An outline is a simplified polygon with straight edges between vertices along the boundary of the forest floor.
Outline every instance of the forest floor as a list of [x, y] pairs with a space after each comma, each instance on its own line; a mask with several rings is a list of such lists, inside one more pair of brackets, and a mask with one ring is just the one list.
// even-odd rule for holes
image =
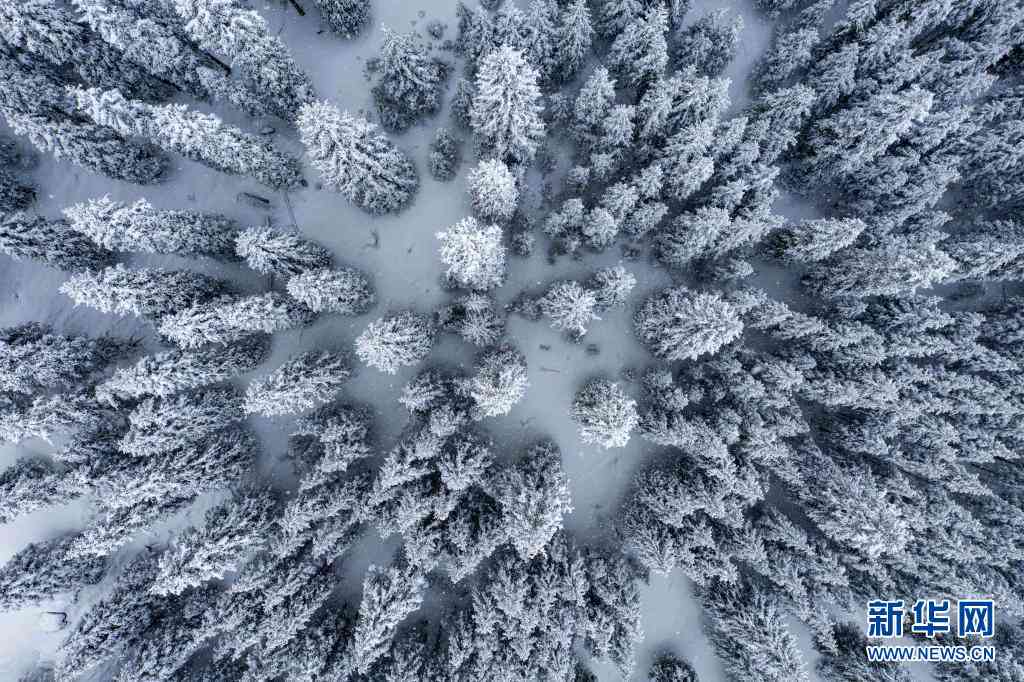
[[[177, 157], [171, 177], [163, 184], [144, 188], [114, 181], [42, 156], [31, 174], [40, 194], [35, 210], [52, 219], [73, 203], [108, 194], [117, 201], [147, 199], [159, 209], [193, 209], [227, 214], [244, 226], [266, 223], [294, 228], [331, 250], [339, 264], [356, 267], [373, 277], [379, 303], [365, 315], [354, 318], [328, 316], [307, 328], [275, 335], [272, 358], [255, 374], [264, 373], [294, 353], [312, 348], [349, 349], [367, 323], [387, 310], [413, 309], [427, 314], [452, 297], [443, 288], [436, 233], [471, 213], [464, 179], [472, 164], [472, 150], [466, 141], [459, 177], [441, 184], [425, 173], [428, 145], [437, 126], [451, 126], [446, 112], [392, 139], [417, 162], [422, 183], [413, 205], [399, 215], [371, 218], [346, 202], [340, 195], [317, 188], [315, 173], [306, 169], [310, 186], [288, 195], [272, 194], [251, 180], [221, 174]], [[648, 367], [654, 360], [633, 337], [630, 304], [596, 321], [582, 344], [570, 344], [544, 323], [511, 316], [507, 335], [528, 358], [530, 385], [527, 395], [508, 415], [481, 424], [503, 456], [514, 456], [537, 438], [551, 438], [560, 446], [575, 509], [565, 520], [567, 531], [581, 542], [599, 542], [611, 535], [613, 517], [638, 468], [659, 455], [657, 448], [634, 437], [627, 447], [610, 451], [581, 444], [567, 411], [576, 391], [591, 376], [620, 377], [622, 369]], [[363, 111], [375, 119], [365, 65], [378, 52], [382, 25], [397, 31], [417, 30], [426, 35], [426, 23], [435, 18], [447, 24], [445, 39], [456, 39], [455, 0], [375, 0], [371, 30], [350, 42], [319, 32], [319, 17], [313, 2], [300, 0], [308, 14], [301, 18], [286, 2], [254, 2], [313, 80], [320, 96], [352, 111]], [[66, 275], [31, 263], [0, 262], [0, 326], [43, 320], [63, 332], [138, 336], [148, 350], [158, 345], [152, 329], [134, 319], [103, 316], [86, 309], [76, 309], [57, 290]], [[678, 571], [668, 576], [654, 576], [642, 591], [644, 632], [635, 679], [643, 679], [652, 657], [668, 648], [688, 658], [704, 682], [718, 682], [725, 678], [700, 626], [700, 608], [692, 596], [692, 583]], [[749, 102], [746, 77], [771, 40], [772, 24], [746, 0], [694, 0], [688, 22], [722, 6], [743, 15], [745, 26], [737, 56], [729, 71], [734, 114]], [[346, 388], [345, 399], [374, 407], [379, 445], [384, 451], [394, 443], [407, 418], [397, 401], [401, 388], [419, 369], [409, 368], [392, 377], [363, 366]], [[0, 679], [13, 680], [39, 656], [50, 658], [64, 633], [41, 633], [38, 608], [0, 615]], [[556, 279], [584, 278], [597, 268], [622, 262], [617, 248], [579, 261], [563, 258], [550, 265], [542, 239], [530, 259], [511, 258], [508, 281], [496, 294], [503, 304], [525, 289], [536, 291]], [[31, 542], [86, 524], [87, 502], [32, 514], [0, 528], [0, 563]], [[283, 462], [291, 420], [253, 420], [265, 446], [261, 471], [283, 489], [290, 485]], [[265, 290], [270, 282], [241, 267], [169, 257], [137, 257], [130, 262], [194, 269], [229, 280], [244, 290]], [[357, 600], [368, 564], [385, 560], [395, 546], [371, 536], [347, 559], [342, 596]], [[636, 302], [670, 282], [669, 274], [644, 259], [622, 263], [639, 281], [630, 301]], [[276, 126], [275, 144], [300, 156], [297, 134], [278, 121], [252, 121], [237, 112], [216, 110], [217, 114], [250, 130]], [[429, 362], [460, 366], [471, 366], [474, 349], [450, 334], [435, 349]], [[786, 299], [794, 295], [792, 278], [778, 268], [759, 269], [755, 284]], [[779, 200], [775, 210], [788, 217], [813, 216], [814, 210], [787, 196]], [[31, 442], [19, 448], [0, 446], [0, 469], [28, 450], [49, 450], [45, 443]], [[806, 628], [793, 620], [810, 671], [816, 658]], [[237, 200], [242, 191], [270, 198], [272, 209], [262, 211]], [[601, 682], [620, 679], [611, 666], [594, 666]], [[79, 605], [54, 605], [74, 617], [90, 599], [87, 593]], [[200, 520], [202, 509], [195, 509], [168, 524]], [[538, 187], [525, 203], [539, 203]], [[451, 52], [437, 52], [452, 61]]]

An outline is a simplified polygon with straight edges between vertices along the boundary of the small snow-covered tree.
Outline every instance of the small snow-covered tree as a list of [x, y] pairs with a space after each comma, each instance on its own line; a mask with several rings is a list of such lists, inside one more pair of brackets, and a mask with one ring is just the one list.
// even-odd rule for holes
[[352, 651], [352, 663], [357, 670], [365, 674], [376, 661], [388, 652], [398, 626], [408, 615], [418, 609], [422, 602], [427, 585], [426, 578], [418, 568], [402, 564], [385, 568], [371, 566], [364, 581], [362, 600], [353, 636]]
[[89, 237], [99, 246], [114, 251], [135, 251], [159, 254], [173, 254], [188, 256], [234, 257], [234, 237], [238, 229], [233, 221], [221, 215], [188, 211], [159, 211], [143, 198], [129, 205], [104, 197], [79, 203], [64, 210], [64, 214], [72, 229]]
[[47, 601], [60, 594], [70, 592], [75, 594], [83, 588], [99, 583], [107, 569], [107, 559], [98, 557], [68, 558], [67, 551], [76, 537], [72, 535], [30, 544], [15, 554], [0, 569], [0, 609], [7, 610], [20, 609], [32, 604]]
[[265, 358], [270, 347], [265, 337], [254, 335], [226, 345], [214, 345], [194, 350], [171, 350], [143, 357], [134, 365], [117, 369], [111, 377], [97, 386], [96, 393], [97, 397], [107, 401], [125, 400], [130, 401], [149, 395], [160, 397], [166, 397], [182, 391], [218, 383], [255, 369]]
[[447, 277], [458, 286], [482, 291], [498, 287], [504, 282], [506, 267], [506, 250], [503, 244], [503, 230], [496, 225], [481, 225], [475, 218], [469, 217], [460, 221], [445, 231], [437, 233], [437, 237], [441, 242], [440, 253], [442, 261], [447, 265]]
[[240, 298], [232, 297], [222, 297], [209, 302], [196, 305], [163, 318], [158, 328], [160, 334], [184, 349], [197, 348], [207, 343], [228, 343], [257, 332], [270, 334], [306, 324], [314, 318], [315, 314], [304, 306], [288, 297], [274, 291]]
[[556, 282], [538, 301], [540, 311], [551, 320], [551, 326], [557, 330], [566, 332], [575, 338], [581, 338], [587, 333], [587, 327], [591, 321], [600, 319], [595, 313], [597, 306], [597, 299], [593, 291], [586, 289], [575, 281]]
[[380, 56], [378, 63], [379, 82], [371, 89], [384, 128], [400, 131], [405, 130], [422, 118], [434, 114], [440, 107], [442, 90], [446, 76], [446, 66], [431, 57], [427, 48], [414, 33], [398, 34], [384, 28]]
[[507, 414], [523, 397], [529, 385], [526, 360], [522, 353], [512, 346], [505, 345], [483, 353], [477, 360], [474, 375], [461, 381], [461, 388], [473, 402], [472, 412], [475, 419], [479, 419]]
[[624, 266], [614, 266], [598, 270], [587, 282], [587, 288], [593, 291], [595, 296], [597, 309], [604, 310], [620, 306], [624, 304], [637, 281], [634, 275], [625, 270]]
[[545, 134], [545, 126], [540, 116], [542, 108], [541, 93], [537, 84], [538, 72], [526, 61], [521, 52], [506, 45], [486, 55], [480, 65], [470, 115], [472, 128], [476, 136], [482, 154], [513, 164], [525, 163], [532, 160]]
[[0, 252], [16, 260], [29, 259], [63, 270], [75, 270], [104, 267], [112, 261], [112, 254], [94, 244], [88, 239], [72, 230], [62, 221], [50, 221], [40, 216], [19, 212], [5, 215], [0, 222]]
[[346, 38], [355, 38], [369, 22], [370, 16], [370, 0], [313, 0], [320, 9], [323, 19], [333, 31]]
[[129, 428], [119, 445], [121, 451], [137, 457], [147, 457], [158, 453], [167, 452], [192, 445], [217, 432], [225, 429], [244, 418], [241, 402], [238, 395], [230, 389], [210, 389], [205, 391], [184, 393], [164, 398], [148, 398], [140, 403], [128, 416]]
[[701, 355], [715, 353], [723, 346], [737, 339], [743, 331], [743, 323], [734, 307], [715, 293], [694, 293], [683, 287], [668, 288], [648, 298], [634, 315], [635, 330], [639, 338], [656, 356], [672, 361], [687, 359], [695, 359]]
[[416, 364], [422, 360], [429, 354], [434, 342], [435, 330], [427, 317], [409, 311], [383, 317], [371, 323], [355, 341], [355, 353], [363, 362], [388, 374], [395, 374], [401, 367]]
[[247, 558], [259, 552], [267, 543], [275, 501], [268, 490], [242, 488], [237, 490], [227, 499], [208, 511], [201, 528], [188, 528], [177, 536], [172, 545], [159, 557], [159, 571], [149, 591], [162, 596], [178, 594], [214, 579], [221, 579], [229, 572], [237, 570]]
[[443, 182], [454, 178], [461, 159], [458, 140], [445, 128], [439, 128], [436, 133], [430, 145], [430, 150], [428, 158], [428, 169], [432, 177]]
[[250, 268], [264, 275], [272, 274], [287, 277], [330, 265], [331, 256], [323, 247], [292, 232], [286, 232], [264, 227], [254, 227], [242, 231], [236, 238], [236, 254], [244, 259]]
[[62, 284], [59, 291], [74, 301], [75, 306], [84, 305], [106, 314], [158, 317], [175, 312], [210, 299], [224, 292], [224, 283], [201, 274], [187, 271], [169, 271], [156, 268], [130, 269], [119, 263], [99, 271], [87, 271], [74, 275]]
[[181, 104], [152, 105], [127, 99], [117, 90], [108, 90], [73, 88], [71, 94], [78, 109], [98, 124], [107, 126], [124, 135], [142, 137], [161, 147], [177, 152], [188, 158], [225, 173], [248, 175], [275, 189], [291, 189], [302, 183], [301, 170], [297, 160], [278, 151], [263, 139], [226, 124], [215, 115], [196, 112]]
[[320, 268], [297, 274], [289, 279], [286, 286], [288, 294], [314, 312], [326, 312], [347, 315], [357, 315], [366, 311], [375, 302], [375, 294], [371, 285], [366, 276], [358, 270], [351, 268], [336, 269]]
[[413, 164], [387, 137], [377, 131], [377, 127], [366, 120], [340, 111], [328, 102], [305, 105], [299, 115], [297, 124], [311, 163], [326, 184], [369, 213], [380, 214], [399, 211], [410, 203], [417, 191], [419, 182]]
[[739, 39], [743, 29], [743, 19], [739, 14], [730, 20], [729, 10], [721, 9], [705, 15], [681, 32], [675, 43], [673, 53], [674, 61], [682, 67], [694, 67], [698, 72], [711, 77], [719, 76], [734, 58], [739, 44]]
[[504, 221], [510, 220], [517, 208], [519, 197], [519, 191], [516, 178], [506, 165], [500, 161], [491, 159], [481, 161], [468, 175], [468, 188], [474, 210], [483, 220]]
[[242, 409], [248, 414], [259, 414], [270, 417], [291, 414], [311, 409], [332, 399], [340, 390], [351, 374], [351, 369], [345, 355], [319, 351], [310, 351], [293, 357], [265, 377], [252, 381], [246, 391]]
[[616, 383], [602, 379], [589, 381], [576, 395], [569, 415], [578, 425], [581, 440], [585, 443], [598, 445], [604, 448], [623, 447], [628, 443], [632, 432], [638, 425], [639, 419], [635, 400], [631, 399]]

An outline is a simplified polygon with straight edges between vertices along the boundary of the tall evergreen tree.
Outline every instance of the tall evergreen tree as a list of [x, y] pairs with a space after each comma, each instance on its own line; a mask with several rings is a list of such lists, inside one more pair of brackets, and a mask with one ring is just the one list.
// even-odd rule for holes
[[287, 283], [287, 291], [291, 296], [314, 312], [326, 312], [347, 315], [360, 315], [375, 303], [376, 296], [370, 283], [365, 275], [356, 269], [348, 268], [334, 270], [327, 268], [319, 268], [300, 273], [290, 278]]
[[204, 391], [174, 395], [164, 398], [146, 398], [128, 416], [129, 429], [122, 439], [120, 446], [121, 451], [139, 458], [183, 448], [195, 444], [243, 419], [242, 405], [238, 395], [230, 389], [209, 389]]
[[105, 337], [94, 338], [55, 334], [49, 326], [39, 323], [28, 323], [18, 326], [0, 329], [0, 391], [27, 394], [35, 394], [58, 388], [75, 388], [89, 383], [114, 361], [134, 348], [134, 342]]
[[79, 203], [65, 209], [64, 214], [72, 229], [89, 237], [99, 246], [114, 251], [135, 251], [159, 254], [175, 254], [185, 256], [210, 256], [220, 258], [234, 258], [234, 237], [239, 229], [231, 219], [217, 214], [175, 210], [159, 211], [143, 198], [129, 205], [111, 200], [107, 195], [101, 198]]
[[435, 331], [429, 318], [408, 311], [386, 316], [372, 322], [355, 341], [355, 353], [363, 362], [388, 374], [395, 374], [400, 367], [416, 364], [425, 358], [430, 352], [434, 343]]
[[66, 100], [63, 84], [52, 75], [38, 69], [30, 69], [6, 55], [0, 55], [0, 76], [9, 86], [0, 93], [0, 111], [15, 134], [26, 136], [37, 149], [53, 154], [58, 160], [64, 160], [110, 177], [140, 184], [157, 182], [166, 169], [166, 161], [152, 148], [126, 139], [109, 128], [84, 121], [72, 111]]
[[74, 275], [61, 285], [59, 291], [69, 297], [76, 306], [85, 305], [106, 314], [127, 315], [155, 318], [178, 311], [203, 302], [223, 293], [225, 284], [210, 277], [189, 271], [169, 271], [155, 268], [129, 269], [120, 264], [97, 271], [88, 271]]
[[355, 38], [369, 23], [371, 9], [369, 0], [314, 0], [319, 8], [325, 21], [333, 31], [346, 38]]
[[634, 315], [634, 323], [638, 337], [657, 356], [672, 361], [684, 359], [695, 359], [701, 355], [715, 353], [723, 346], [735, 340], [742, 333], [743, 325], [734, 308], [719, 296], [711, 293], [692, 293], [684, 288], [669, 288], [647, 299]]
[[419, 569], [401, 563], [387, 568], [371, 566], [364, 582], [362, 601], [354, 633], [353, 650], [353, 666], [362, 673], [368, 672], [373, 663], [388, 652], [397, 627], [410, 614], [420, 607], [426, 587], [426, 578]]
[[225, 123], [215, 115], [195, 112], [185, 105], [172, 104], [154, 105], [127, 99], [117, 90], [104, 91], [93, 88], [72, 90], [77, 108], [98, 124], [108, 126], [123, 135], [142, 137], [161, 147], [177, 152], [188, 158], [225, 173], [248, 175], [275, 189], [292, 189], [302, 182], [300, 166], [296, 160], [281, 153], [264, 140]]
[[170, 0], [169, 4], [177, 15], [188, 35], [207, 51], [227, 56], [231, 63], [232, 72], [240, 76], [246, 90], [254, 94], [255, 100], [248, 108], [263, 107], [286, 120], [293, 121], [301, 105], [311, 102], [315, 95], [310, 79], [297, 65], [284, 42], [273, 32], [259, 13], [237, 3], [218, 0]]
[[5, 215], [0, 223], [0, 251], [16, 260], [29, 259], [63, 270], [75, 270], [104, 267], [112, 261], [112, 254], [69, 228], [64, 221], [51, 221], [37, 215], [32, 215], [22, 212]]
[[419, 181], [411, 161], [368, 121], [340, 111], [332, 105], [324, 102], [306, 105], [299, 114], [298, 127], [312, 165], [316, 168], [324, 182], [371, 215], [400, 211], [411, 202], [418, 188]]
[[558, 29], [555, 53], [559, 60], [559, 68], [554, 75], [561, 80], [569, 80], [577, 74], [590, 52], [593, 41], [594, 31], [591, 21], [591, 14], [586, 0], [571, 0], [562, 10]]
[[545, 127], [540, 117], [542, 108], [540, 91], [537, 85], [538, 73], [525, 59], [521, 52], [511, 47], [504, 46], [486, 55], [481, 62], [476, 81], [476, 90], [471, 111], [471, 124], [482, 154], [513, 164], [525, 163], [532, 160], [545, 134]]
[[616, 37], [610, 48], [607, 60], [609, 67], [626, 83], [634, 87], [641, 88], [661, 77], [668, 63], [668, 47], [666, 37], [668, 26], [668, 17], [665, 9], [657, 3], [652, 5], [643, 14], [630, 21]]
[[266, 338], [261, 336], [251, 336], [226, 345], [214, 345], [194, 350], [172, 350], [146, 356], [133, 365], [117, 369], [111, 377], [97, 386], [96, 397], [109, 401], [125, 400], [130, 401], [146, 396], [166, 397], [187, 390], [219, 383], [255, 369], [265, 358], [269, 350], [269, 344]]
[[72, 593], [76, 595], [82, 589], [100, 582], [107, 570], [107, 562], [104, 558], [93, 557], [69, 559], [67, 551], [75, 536], [62, 536], [50, 540], [30, 544], [10, 558], [0, 570], [0, 608], [7, 610], [19, 609], [34, 603], [47, 601], [62, 593]]
[[248, 414], [260, 414], [268, 417], [291, 414], [311, 409], [332, 399], [340, 390], [342, 384], [349, 378], [351, 371], [348, 361], [343, 355], [335, 353], [311, 351], [293, 357], [265, 377], [253, 381], [247, 389], [243, 404], [244, 411]]
[[315, 317], [315, 313], [287, 297], [275, 292], [238, 298], [228, 296], [194, 306], [162, 318], [158, 329], [161, 335], [185, 349], [193, 349], [209, 343], [225, 344], [255, 333], [269, 334], [307, 324]]
[[245, 260], [249, 267], [263, 274], [271, 274], [287, 277], [331, 265], [331, 256], [323, 247], [292, 232], [285, 232], [268, 228], [255, 227], [244, 230], [236, 238], [236, 254]]
[[427, 49], [414, 34], [397, 34], [385, 28], [383, 36], [378, 66], [379, 80], [371, 90], [384, 127], [392, 130], [403, 131], [422, 118], [436, 113], [440, 106], [442, 90], [446, 76], [446, 66], [432, 58]]

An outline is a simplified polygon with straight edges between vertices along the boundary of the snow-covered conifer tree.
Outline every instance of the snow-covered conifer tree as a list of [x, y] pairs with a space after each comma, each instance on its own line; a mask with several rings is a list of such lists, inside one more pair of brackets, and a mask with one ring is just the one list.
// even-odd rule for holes
[[230, 59], [233, 74], [241, 75], [243, 87], [221, 88], [238, 94], [234, 100], [244, 99], [248, 94], [252, 102], [238, 104], [256, 113], [262, 107], [289, 121], [293, 121], [300, 106], [311, 101], [315, 93], [309, 77], [299, 68], [282, 39], [273, 32], [259, 13], [238, 3], [213, 0], [165, 0], [177, 13], [185, 30], [203, 49], [213, 53], [225, 55]]
[[380, 56], [378, 63], [379, 82], [371, 89], [384, 128], [400, 131], [405, 130], [422, 118], [434, 114], [440, 106], [442, 90], [446, 76], [446, 68], [444, 64], [431, 57], [427, 48], [414, 33], [398, 34], [384, 28]]
[[663, 653], [656, 658], [648, 674], [649, 682], [698, 682], [698, 678], [692, 667], [684, 660], [671, 653]]
[[16, 260], [29, 259], [63, 270], [69, 271], [104, 267], [112, 261], [112, 254], [71, 229], [64, 221], [51, 221], [37, 215], [33, 215], [19, 211], [5, 216], [0, 221], [0, 252]]
[[148, 398], [139, 404], [128, 416], [129, 428], [119, 445], [120, 451], [139, 457], [146, 457], [196, 444], [208, 436], [226, 429], [244, 418], [240, 398], [232, 389], [210, 389], [203, 391], [184, 393], [164, 398]]
[[182, 391], [218, 383], [255, 369], [266, 357], [270, 346], [265, 336], [254, 335], [226, 345], [213, 345], [195, 350], [171, 350], [143, 357], [134, 365], [117, 369], [111, 377], [97, 386], [96, 397], [109, 401], [123, 400], [130, 401], [146, 396], [166, 397]]
[[817, 672], [825, 682], [844, 682], [855, 679], [873, 680], [879, 682], [909, 682], [913, 679], [905, 667], [898, 663], [869, 661], [864, 652], [871, 643], [865, 635], [861, 626], [854, 623], [839, 623], [834, 626], [831, 634], [836, 646], [836, 651], [823, 651], [817, 665]]
[[319, 244], [301, 237], [293, 232], [286, 232], [264, 227], [254, 227], [242, 231], [236, 238], [236, 254], [244, 259], [249, 267], [262, 274], [286, 277], [329, 266], [331, 262], [330, 254]]
[[31, 543], [8, 559], [0, 570], [0, 609], [7, 610], [20, 609], [32, 604], [48, 601], [60, 594], [69, 592], [75, 595], [83, 588], [99, 583], [108, 569], [106, 558], [96, 557], [70, 558], [66, 554], [76, 536], [63, 536], [37, 543]]
[[225, 69], [189, 41], [179, 25], [169, 20], [167, 8], [159, 8], [149, 3], [139, 5], [129, 0], [73, 0], [74, 5], [86, 23], [108, 43], [122, 51], [125, 57], [157, 77], [196, 97], [224, 99], [235, 104], [243, 104], [251, 101], [252, 93], [245, 92], [229, 79]]
[[591, 14], [586, 0], [570, 0], [561, 13], [557, 36], [556, 51], [560, 66], [555, 75], [558, 80], [567, 81], [573, 78], [582, 66], [590, 52], [593, 41], [594, 31], [591, 22]]
[[505, 331], [505, 318], [497, 312], [495, 302], [483, 294], [470, 294], [439, 310], [436, 314], [439, 326], [444, 330], [456, 333], [469, 343], [481, 347], [485, 347], [495, 344]]
[[672, 361], [696, 358], [704, 354], [712, 354], [739, 337], [743, 329], [743, 324], [734, 308], [715, 293], [692, 292], [682, 287], [668, 288], [648, 298], [637, 311], [634, 317], [635, 330], [639, 338], [656, 356]]
[[278, 151], [263, 139], [226, 124], [215, 115], [196, 112], [181, 104], [153, 105], [127, 99], [117, 90], [107, 90], [74, 88], [70, 91], [78, 109], [98, 124], [108, 126], [123, 135], [142, 137], [163, 148], [177, 152], [188, 158], [225, 173], [248, 175], [275, 189], [291, 189], [302, 183], [300, 166], [296, 160]]
[[428, 317], [409, 312], [396, 313], [373, 321], [355, 341], [355, 353], [364, 363], [388, 374], [396, 374], [399, 368], [418, 363], [429, 354], [434, 342], [435, 331]]
[[443, 182], [454, 178], [461, 160], [458, 140], [454, 137], [444, 128], [439, 128], [431, 142], [428, 160], [428, 169], [432, 177]]
[[221, 215], [191, 211], [159, 211], [143, 198], [129, 205], [105, 196], [99, 199], [90, 200], [73, 205], [63, 211], [72, 229], [89, 237], [99, 246], [114, 251], [134, 251], [161, 254], [175, 254], [185, 256], [211, 256], [221, 258], [234, 258], [234, 238], [238, 228], [233, 221]]
[[786, 226], [772, 234], [769, 241], [769, 246], [778, 257], [794, 262], [810, 263], [823, 260], [854, 243], [867, 226], [863, 221], [857, 218], [844, 218], [840, 219], [825, 218], [813, 220], [806, 220]]
[[366, 276], [356, 269], [346, 268], [335, 270], [328, 268], [320, 268], [297, 274], [289, 279], [286, 287], [289, 294], [309, 309], [317, 313], [324, 312], [346, 315], [358, 315], [370, 308], [375, 301], [375, 294], [371, 285]]
[[364, 581], [363, 594], [352, 645], [353, 667], [365, 674], [376, 661], [388, 652], [398, 626], [408, 615], [418, 609], [422, 602], [427, 585], [426, 576], [417, 568], [401, 563], [387, 568], [371, 566]]
[[460, 387], [473, 402], [473, 418], [480, 419], [507, 414], [523, 397], [529, 385], [525, 355], [512, 346], [505, 345], [488, 351], [477, 358], [474, 376], [460, 381]]
[[635, 400], [631, 399], [616, 383], [603, 379], [589, 381], [576, 395], [569, 415], [578, 425], [581, 440], [585, 443], [598, 445], [604, 448], [623, 447], [627, 444], [632, 432], [638, 426], [639, 418]]
[[271, 514], [276, 502], [268, 489], [240, 488], [227, 499], [208, 511], [201, 528], [188, 528], [176, 537], [174, 542], [159, 558], [159, 571], [150, 589], [151, 593], [163, 596], [178, 594], [214, 579], [221, 579], [229, 572], [236, 571], [246, 559], [257, 553], [265, 546], [270, 529]]
[[141, 184], [156, 182], [166, 169], [165, 159], [153, 148], [124, 138], [108, 128], [90, 123], [70, 111], [63, 84], [52, 75], [37, 69], [30, 70], [12, 58], [0, 57], [0, 79], [9, 85], [0, 94], [0, 110], [14, 134], [26, 136], [38, 149], [51, 153], [59, 160], [65, 160], [113, 178]]
[[102, 372], [121, 355], [133, 349], [136, 343], [107, 337], [92, 338], [81, 336], [58, 335], [47, 325], [39, 323], [28, 323], [0, 330], [0, 392], [31, 395], [61, 388], [75, 388], [89, 383], [94, 376]]
[[21, 156], [13, 142], [5, 139], [0, 139], [0, 211], [6, 214], [26, 208], [35, 200], [36, 192], [34, 188], [16, 176], [15, 171], [23, 165]]
[[340, 111], [328, 102], [307, 104], [301, 111], [298, 120], [298, 127], [312, 165], [319, 173], [325, 184], [339, 192], [350, 201], [371, 214], [380, 214], [399, 211], [409, 204], [417, 191], [419, 182], [413, 164], [387, 137], [377, 131], [377, 127], [366, 120]]
[[912, 292], [918, 288], [926, 288], [948, 277], [956, 268], [956, 262], [937, 246], [936, 241], [942, 235], [926, 234], [911, 237], [887, 236], [879, 239], [870, 247], [848, 249], [815, 265], [804, 281], [821, 296], [830, 297], [899, 295]]
[[342, 354], [317, 351], [311, 351], [294, 356], [268, 375], [252, 382], [247, 388], [243, 404], [244, 411], [248, 414], [259, 414], [269, 417], [291, 414], [308, 410], [332, 399], [340, 390], [351, 374], [351, 369], [346, 357]]
[[122, 87], [141, 99], [154, 101], [166, 98], [170, 93], [169, 87], [126, 58], [118, 48], [108, 43], [82, 23], [72, 9], [52, 0], [30, 0], [23, 2], [4, 0], [0, 5], [0, 33], [11, 47], [36, 55], [56, 67], [69, 67], [75, 69], [82, 80], [104, 87]]
[[442, 262], [447, 266], [447, 278], [458, 286], [483, 291], [500, 286], [504, 282], [506, 267], [506, 250], [503, 244], [503, 231], [497, 225], [481, 225], [475, 218], [469, 217], [460, 221], [445, 231], [437, 233], [437, 238], [441, 241], [440, 252]]
[[636, 278], [622, 266], [615, 266], [598, 270], [587, 282], [587, 287], [593, 291], [596, 299], [596, 306], [598, 310], [604, 310], [620, 306], [625, 303], [630, 293], [636, 284]]
[[730, 19], [729, 10], [721, 9], [705, 15], [681, 32], [674, 45], [673, 56], [675, 62], [684, 68], [693, 67], [700, 73], [713, 77], [720, 75], [734, 58], [739, 44], [739, 38], [743, 28], [742, 16], [738, 15]]
[[658, 79], [664, 72], [669, 60], [666, 36], [668, 29], [668, 12], [658, 3], [654, 3], [640, 16], [630, 21], [615, 39], [609, 50], [607, 61], [608, 67], [625, 82], [634, 87], [641, 87]]
[[813, 49], [821, 42], [820, 27], [825, 14], [834, 4], [834, 0], [819, 0], [800, 13], [792, 22], [781, 29], [776, 35], [772, 46], [762, 59], [756, 71], [756, 86], [762, 90], [770, 90], [783, 85], [789, 78], [803, 70], [814, 61]]
[[476, 81], [476, 89], [470, 113], [472, 127], [482, 154], [513, 164], [525, 163], [532, 160], [545, 134], [545, 126], [540, 116], [542, 108], [541, 93], [537, 84], [538, 72], [526, 61], [521, 52], [509, 46], [503, 46], [486, 55], [481, 62]]
[[707, 616], [711, 642], [730, 677], [738, 682], [806, 682], [808, 676], [795, 638], [787, 628], [784, 615], [779, 609], [775, 601], [760, 592], [719, 583], [715, 583], [700, 596]]
[[346, 38], [355, 38], [369, 22], [370, 16], [370, 0], [313, 0], [320, 9], [323, 19], [333, 31]]
[[85, 305], [106, 314], [129, 315], [155, 318], [181, 310], [210, 299], [224, 292], [224, 284], [210, 277], [189, 271], [169, 271], [156, 268], [130, 269], [120, 263], [99, 271], [87, 271], [74, 275], [62, 284], [59, 291], [70, 298], [76, 306]]
[[30, 438], [38, 438], [51, 443], [56, 435], [85, 431], [94, 431], [111, 424], [112, 415], [98, 404], [92, 395], [82, 392], [59, 394], [48, 397], [40, 396], [29, 402], [22, 400], [12, 400], [9, 394], [0, 394], [0, 442], [18, 443]]
[[33, 458], [21, 458], [0, 472], [0, 523], [9, 523], [19, 517], [45, 507], [63, 505], [85, 494], [88, 490], [88, 484], [73, 472], [65, 471], [45, 460]]
[[591, 321], [600, 319], [595, 313], [597, 306], [597, 299], [594, 292], [585, 288], [575, 281], [556, 282], [538, 301], [542, 314], [550, 318], [552, 327], [557, 330], [566, 332], [575, 338], [581, 338], [587, 333], [587, 327]]
[[567, 478], [562, 470], [559, 448], [553, 442], [541, 442], [530, 448], [522, 459], [499, 473], [496, 478], [494, 495], [502, 511], [502, 522], [507, 529], [510, 543], [522, 559], [529, 560], [541, 553], [558, 531], [562, 529], [564, 516], [572, 512], [571, 496]]
[[482, 219], [490, 221], [507, 221], [512, 217], [518, 207], [519, 191], [516, 178], [506, 165], [500, 161], [492, 159], [486, 159], [480, 161], [468, 176], [468, 188], [474, 210]]
[[160, 334], [185, 349], [194, 349], [208, 343], [228, 343], [257, 332], [270, 334], [306, 324], [314, 319], [315, 313], [292, 299], [276, 292], [269, 292], [240, 298], [228, 296], [194, 306], [163, 318], [158, 329]]

